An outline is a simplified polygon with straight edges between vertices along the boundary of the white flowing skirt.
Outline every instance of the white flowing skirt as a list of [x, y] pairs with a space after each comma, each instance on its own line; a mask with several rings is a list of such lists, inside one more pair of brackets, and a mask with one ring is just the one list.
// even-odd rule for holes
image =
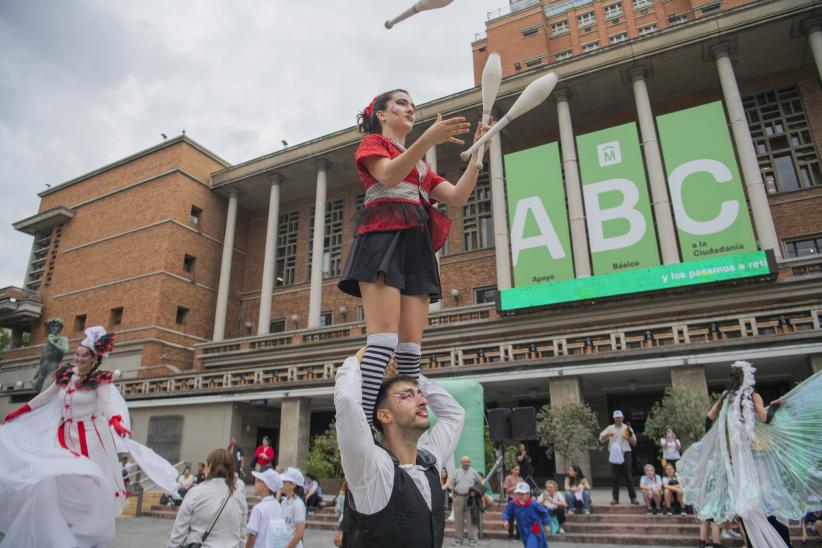
[[58, 434], [62, 411], [56, 398], [39, 408], [23, 415], [0, 427], [0, 531], [6, 535], [0, 543], [0, 548], [36, 547], [41, 548], [85, 548], [103, 546], [115, 536], [115, 519], [126, 503], [121, 470], [116, 453], [128, 451], [136, 462], [155, 483], [176, 496], [176, 470], [166, 461], [148, 448], [132, 440], [121, 440], [115, 436], [103, 417], [83, 421], [85, 441], [81, 444], [81, 435], [76, 423], [68, 423], [61, 438]]

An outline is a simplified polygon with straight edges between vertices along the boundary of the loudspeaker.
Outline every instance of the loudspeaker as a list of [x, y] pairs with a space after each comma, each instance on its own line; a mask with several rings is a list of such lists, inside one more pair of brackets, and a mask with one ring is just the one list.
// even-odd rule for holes
[[507, 408], [499, 408], [497, 409], [489, 409], [487, 412], [487, 417], [489, 428], [489, 436], [492, 442], [502, 442], [511, 440], [511, 409]]
[[536, 424], [536, 416], [534, 407], [519, 407], [513, 408], [511, 417], [512, 429], [512, 435], [514, 440], [533, 440], [537, 439]]

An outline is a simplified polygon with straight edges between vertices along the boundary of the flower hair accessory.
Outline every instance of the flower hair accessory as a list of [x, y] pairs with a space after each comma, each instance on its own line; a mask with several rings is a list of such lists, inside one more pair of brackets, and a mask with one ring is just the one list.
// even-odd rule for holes
[[114, 347], [115, 333], [107, 333], [105, 329], [101, 326], [94, 326], [85, 330], [85, 337], [80, 344], [90, 350], [95, 356], [107, 357]]
[[373, 113], [374, 106], [377, 99], [377, 96], [375, 96], [364, 110], [363, 112], [366, 118], [366, 119], [370, 119]]
[[742, 369], [743, 375], [742, 383], [736, 394], [734, 401], [734, 409], [740, 409], [741, 418], [737, 413], [736, 431], [741, 435], [743, 432], [749, 443], [753, 444], [755, 441], [755, 419], [753, 402], [752, 397], [754, 391], [756, 370], [749, 361], [737, 361], [732, 364], [732, 367]]

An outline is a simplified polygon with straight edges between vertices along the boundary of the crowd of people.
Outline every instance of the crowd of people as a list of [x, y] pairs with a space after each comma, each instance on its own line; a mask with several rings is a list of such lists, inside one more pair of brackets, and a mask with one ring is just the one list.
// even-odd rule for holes
[[204, 547], [271, 548], [276, 547], [301, 548], [307, 513], [307, 492], [317, 480], [307, 480], [298, 468], [275, 469], [271, 465], [273, 458], [265, 461], [266, 465], [252, 472], [255, 492], [261, 498], [249, 515], [244, 481], [239, 477], [236, 457], [239, 453], [235, 436], [227, 449], [214, 449], [202, 465], [202, 473], [195, 476], [191, 474], [190, 466], [186, 466], [178, 479], [178, 484], [182, 497], [174, 524], [166, 540], [167, 548], [185, 547], [198, 542]]

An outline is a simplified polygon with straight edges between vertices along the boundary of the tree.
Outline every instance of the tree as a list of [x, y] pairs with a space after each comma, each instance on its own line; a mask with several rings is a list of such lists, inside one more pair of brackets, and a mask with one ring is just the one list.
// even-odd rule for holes
[[704, 431], [704, 416], [712, 402], [707, 395], [679, 386], [667, 386], [663, 398], [654, 403], [645, 424], [643, 436], [657, 444], [664, 433], [665, 427], [670, 425], [681, 443], [683, 452], [692, 443], [701, 437]]
[[596, 415], [587, 404], [579, 402], [570, 402], [557, 405], [546, 405], [541, 408], [537, 416], [537, 433], [540, 445], [544, 448], [549, 458], [555, 453], [561, 456], [568, 462], [577, 462], [585, 450], [599, 450], [601, 446], [598, 441], [599, 426]]
[[7, 348], [11, 339], [11, 332], [5, 329], [0, 329], [0, 358], [2, 358], [6, 348]]
[[303, 470], [312, 473], [318, 478], [341, 478], [343, 474], [338, 443], [336, 435], [336, 427], [333, 421], [324, 433], [314, 436], [310, 443], [310, 450], [309, 455], [303, 466]]

